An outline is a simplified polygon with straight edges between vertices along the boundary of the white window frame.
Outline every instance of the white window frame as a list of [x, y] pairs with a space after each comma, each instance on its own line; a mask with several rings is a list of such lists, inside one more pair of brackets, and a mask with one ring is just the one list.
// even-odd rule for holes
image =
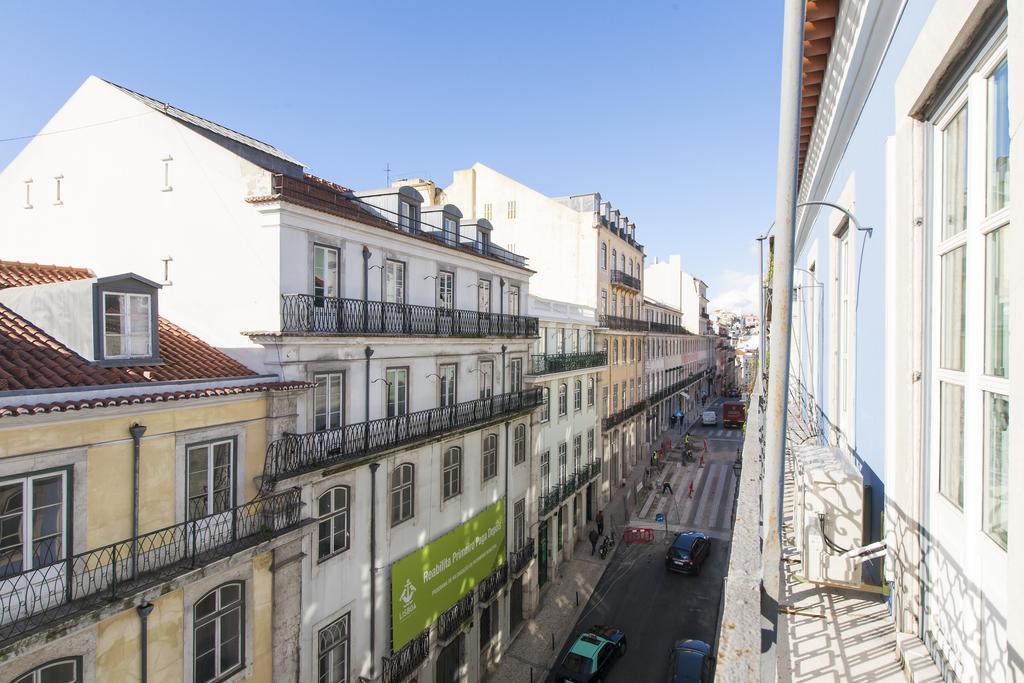
[[406, 303], [406, 264], [402, 261], [390, 258], [385, 260], [385, 264], [383, 277], [384, 281], [384, 301], [387, 303], [398, 304], [402, 304]]
[[[103, 307], [102, 316], [103, 351], [105, 359], [144, 358], [152, 356], [153, 352], [152, 298], [150, 294], [103, 291], [102, 296]], [[133, 300], [142, 300], [146, 301], [145, 332], [146, 347], [144, 352], [137, 351], [132, 347], [131, 340], [135, 333], [130, 312]], [[120, 321], [121, 331], [115, 335], [107, 331], [107, 320], [112, 314], [107, 313], [107, 299], [112, 297], [121, 299], [120, 307], [121, 313], [113, 315]], [[109, 342], [109, 336], [117, 336], [121, 338], [122, 353], [116, 354], [110, 353]]]
[[[349, 683], [350, 679], [349, 667], [351, 663], [350, 650], [351, 645], [350, 612], [317, 631], [317, 664], [318, 674], [317, 683]], [[341, 659], [340, 667], [342, 672], [342, 678], [332, 677], [332, 673], [338, 666], [337, 658], [340, 653]]]
[[[315, 373], [313, 379], [316, 384], [313, 394], [313, 427], [314, 431], [338, 429], [344, 426], [344, 372], [332, 372], [330, 373]], [[337, 398], [337, 412], [330, 409], [330, 400], [333, 396]], [[323, 418], [323, 426], [321, 426], [321, 418]]]
[[[395, 417], [409, 415], [409, 367], [386, 367], [385, 374], [385, 411], [387, 417]], [[399, 394], [399, 386], [403, 390]]]
[[496, 478], [498, 473], [498, 436], [494, 433], [488, 433], [483, 436], [481, 450], [481, 480], [484, 482]]
[[437, 283], [437, 307], [441, 309], [450, 310], [454, 310], [454, 300], [455, 276], [453, 272], [442, 270], [438, 272]]
[[[458, 446], [452, 446], [444, 449], [442, 459], [442, 501], [446, 501], [459, 496], [462, 492], [462, 479], [463, 457], [462, 448]], [[454, 454], [454, 458], [449, 457]]]
[[[200, 682], [196, 675], [196, 660], [198, 656], [196, 649], [196, 631], [211, 622], [215, 624], [215, 676], [206, 680], [210, 682], [225, 680], [233, 673], [242, 670], [246, 664], [246, 631], [247, 621], [246, 617], [247, 601], [245, 581], [229, 581], [219, 585], [196, 600], [191, 607], [193, 619], [191, 634], [192, 644], [192, 681]], [[223, 640], [221, 630], [223, 618], [234, 609], [239, 611], [238, 624], [239, 660], [237, 665], [221, 670], [221, 649]], [[216, 595], [216, 608], [212, 614], [196, 619], [196, 609], [199, 603], [212, 594]], [[226, 606], [221, 604], [221, 591], [230, 586], [237, 586], [239, 590], [239, 599], [237, 603], [230, 603]]]
[[479, 397], [482, 399], [490, 398], [493, 394], [494, 364], [493, 360], [480, 360], [478, 369], [479, 379]]
[[[238, 466], [238, 452], [236, 439], [232, 437], [212, 440], [185, 445], [185, 518], [189, 520], [200, 519], [206, 516], [224, 513], [232, 509], [235, 505], [238, 498], [238, 493], [235, 479]], [[189, 488], [191, 479], [190, 458], [191, 452], [206, 449], [206, 487], [203, 495], [206, 499], [205, 504], [206, 514], [201, 516], [193, 516], [191, 500], [200, 496], [193, 495]], [[214, 509], [216, 491], [213, 478], [215, 469], [213, 460], [215, 446], [226, 445], [230, 447], [228, 480], [229, 484], [229, 500], [223, 509]]]
[[454, 363], [445, 363], [438, 366], [438, 387], [439, 391], [438, 406], [443, 407], [454, 406], [457, 402], [458, 366]]
[[[416, 512], [415, 507], [415, 463], [403, 462], [395, 466], [391, 473], [390, 492], [391, 526], [395, 526], [415, 517]], [[409, 514], [404, 514], [407, 502]], [[406, 471], [411, 473], [407, 480], [405, 476]], [[395, 516], [396, 508], [399, 514]]]
[[[61, 469], [21, 476], [3, 478], [0, 482], [0, 486], [11, 486], [17, 484], [21, 486], [21, 517], [18, 533], [20, 540], [22, 559], [21, 572], [44, 567], [64, 559], [68, 554], [68, 526], [70, 522], [68, 480], [68, 470]], [[60, 490], [60, 502], [61, 510], [59, 516], [61, 527], [59, 534], [45, 534], [44, 538], [59, 538], [59, 554], [52, 562], [42, 562], [37, 565], [33, 547], [37, 539], [35, 535], [35, 525], [33, 521], [35, 515], [34, 484], [37, 480], [49, 479], [58, 478]], [[10, 516], [3, 512], [0, 519], [5, 521]]]
[[[311, 272], [311, 290], [319, 306], [323, 304], [322, 297], [335, 298], [339, 296], [340, 278], [340, 251], [335, 247], [319, 244], [314, 244]], [[321, 283], [318, 292], [317, 280], [319, 276]], [[333, 255], [333, 270], [329, 265]], [[319, 256], [321, 263], [317, 265]]]
[[[334, 486], [323, 492], [317, 498], [317, 560], [322, 561], [349, 550], [351, 540], [350, 522], [352, 505], [351, 500], [351, 488], [347, 486]], [[336, 505], [337, 494], [342, 494], [344, 505]], [[328, 546], [326, 553], [322, 546], [325, 540], [325, 530], [328, 534], [326, 538]], [[325, 498], [328, 502], [328, 509], [324, 510], [323, 505]], [[340, 531], [342, 541], [336, 542]]]

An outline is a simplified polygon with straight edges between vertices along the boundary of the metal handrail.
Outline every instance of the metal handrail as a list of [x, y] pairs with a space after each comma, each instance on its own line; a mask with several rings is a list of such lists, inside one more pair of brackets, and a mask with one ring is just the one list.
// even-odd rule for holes
[[613, 268], [611, 272], [611, 283], [620, 285], [637, 291], [641, 291], [641, 280], [634, 276], [626, 273], [618, 269]]
[[59, 559], [40, 567], [22, 570], [20, 564], [10, 560], [0, 568], [0, 644], [6, 643], [79, 614], [175, 577], [256, 544], [299, 524], [301, 507], [300, 489], [293, 488], [275, 494], [259, 497], [245, 504], [210, 515], [169, 526], [131, 538]]
[[535, 543], [533, 537], [526, 539], [524, 546], [517, 550], [513, 551], [510, 555], [508, 564], [513, 575], [516, 575], [525, 569], [529, 562], [533, 559], [535, 551]]
[[409, 445], [460, 429], [477, 425], [483, 425], [539, 406], [542, 399], [541, 387], [528, 389], [402, 415], [353, 424], [334, 429], [301, 434], [288, 434], [270, 444], [267, 449], [264, 481], [270, 482], [350, 459], [386, 450], [401, 445]]
[[509, 567], [507, 563], [504, 563], [499, 566], [480, 582], [478, 589], [479, 604], [483, 605], [491, 600], [504, 585], [507, 580]]
[[286, 294], [282, 296], [282, 332], [300, 334], [355, 335], [415, 335], [449, 337], [535, 337], [538, 333], [538, 321], [537, 317], [417, 305], [298, 294]]
[[429, 628], [423, 630], [400, 650], [392, 655], [383, 657], [383, 679], [385, 683], [400, 683], [416, 670], [427, 658], [429, 654]]
[[474, 593], [471, 589], [451, 607], [439, 616], [437, 621], [438, 635], [439, 640], [446, 641], [456, 634], [461, 625], [472, 617], [474, 609]]
[[589, 352], [531, 355], [530, 374], [546, 374], [604, 366], [607, 362], [607, 353], [603, 351]]

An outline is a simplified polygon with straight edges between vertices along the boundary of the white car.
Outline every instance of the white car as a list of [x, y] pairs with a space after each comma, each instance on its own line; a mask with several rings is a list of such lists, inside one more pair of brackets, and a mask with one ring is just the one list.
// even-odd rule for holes
[[712, 410], [705, 410], [702, 415], [702, 425], [713, 425], [717, 426], [718, 422], [718, 417], [716, 411]]

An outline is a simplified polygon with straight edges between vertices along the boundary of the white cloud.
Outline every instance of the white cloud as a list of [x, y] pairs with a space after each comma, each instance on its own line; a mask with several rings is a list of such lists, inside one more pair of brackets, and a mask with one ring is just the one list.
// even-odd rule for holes
[[721, 281], [715, 284], [715, 289], [722, 292], [709, 301], [710, 310], [719, 309], [740, 313], [758, 313], [759, 309], [758, 275], [727, 270], [722, 273]]

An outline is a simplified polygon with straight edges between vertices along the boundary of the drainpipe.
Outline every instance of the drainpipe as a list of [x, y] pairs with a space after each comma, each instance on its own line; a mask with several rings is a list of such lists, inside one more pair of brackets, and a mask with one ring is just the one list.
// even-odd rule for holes
[[132, 522], [132, 545], [131, 549], [132, 571], [133, 581], [138, 575], [138, 547], [139, 525], [139, 506], [141, 439], [147, 427], [134, 422], [128, 429], [133, 442], [133, 499]]
[[379, 467], [379, 462], [370, 463], [371, 481], [370, 538], [369, 544], [370, 558], [370, 652], [371, 658], [370, 681], [375, 680], [376, 653], [375, 646], [376, 611], [376, 549], [375, 537], [376, 517], [376, 474]]
[[780, 590], [781, 534], [781, 506], [786, 424], [786, 403], [789, 379], [794, 245], [797, 195], [797, 173], [805, 0], [786, 0], [784, 15], [776, 189], [776, 244], [773, 274], [773, 316], [771, 322], [770, 349], [771, 363], [769, 368], [765, 433], [763, 496], [763, 514], [764, 534], [762, 562], [762, 592], [768, 606], [766, 614], [770, 623], [766, 647], [762, 648], [762, 680], [774, 680], [776, 676]]
[[365, 420], [366, 426], [364, 429], [364, 450], [368, 450], [369, 427], [370, 417], [370, 386], [371, 382], [370, 377], [370, 360], [374, 352], [371, 346], [366, 346], [364, 352], [366, 361], [365, 368]]
[[141, 631], [140, 636], [141, 659], [140, 664], [140, 683], [147, 683], [148, 675], [148, 618], [154, 607], [153, 603], [147, 602], [136, 607], [140, 620]]
[[504, 313], [504, 290], [506, 282], [503, 278], [499, 278], [499, 292], [500, 296], [499, 307], [499, 313], [502, 314]]
[[506, 382], [507, 369], [506, 366], [506, 356], [507, 346], [503, 344], [501, 348], [502, 360], [502, 394], [507, 393]]
[[364, 263], [363, 280], [363, 325], [364, 331], [368, 331], [368, 283], [369, 261], [372, 253], [368, 247], [364, 245], [362, 250], [362, 254]]

